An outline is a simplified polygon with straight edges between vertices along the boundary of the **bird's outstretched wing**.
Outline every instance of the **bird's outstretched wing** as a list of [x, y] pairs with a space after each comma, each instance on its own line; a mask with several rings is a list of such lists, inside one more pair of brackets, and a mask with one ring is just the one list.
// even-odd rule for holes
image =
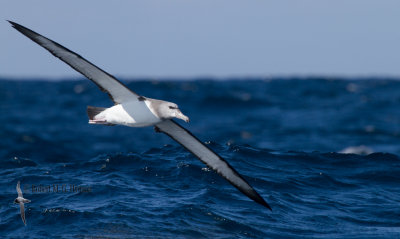
[[16, 188], [16, 189], [18, 193], [18, 197], [23, 197], [22, 191], [20, 187], [20, 181], [18, 181]]
[[23, 223], [26, 225], [25, 212], [24, 207], [24, 203], [21, 202], [19, 203], [20, 207], [20, 212]]
[[220, 175], [227, 180], [234, 186], [251, 199], [260, 204], [266, 207], [271, 210], [271, 208], [268, 204], [246, 181], [240, 174], [221, 157], [210, 149], [187, 130], [174, 121], [172, 120], [166, 120], [156, 125], [156, 130], [160, 131], [166, 134], [172, 138], [192, 153], [204, 163], [209, 167], [216, 171]]
[[52, 54], [89, 79], [95, 83], [100, 89], [108, 94], [115, 104], [123, 103], [123, 102], [143, 99], [144, 98], [129, 89], [114, 77], [93, 64], [74, 52], [66, 48], [58, 43], [51, 40], [23, 26], [11, 21], [9, 21], [14, 28], [47, 50]]

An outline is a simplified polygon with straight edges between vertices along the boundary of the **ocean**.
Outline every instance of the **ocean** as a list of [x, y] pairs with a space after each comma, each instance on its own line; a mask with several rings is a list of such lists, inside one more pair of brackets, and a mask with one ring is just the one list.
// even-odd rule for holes
[[[184, 114], [190, 116], [190, 123], [179, 122], [224, 158], [247, 180], [272, 207], [272, 212], [249, 199], [166, 135], [154, 132], [153, 127], [137, 128], [114, 126], [89, 125], [86, 110], [87, 105], [106, 107], [113, 105], [110, 99], [87, 79], [48, 81], [41, 79], [0, 79], [0, 238], [400, 238], [400, 80], [378, 78], [364, 79], [313, 78], [240, 78], [232, 80], [197, 79], [191, 80], [121, 79], [128, 87], [142, 95], [177, 103]], [[23, 224], [19, 212], [19, 205], [12, 203], [17, 196], [16, 186], [19, 180], [25, 197], [32, 201], [25, 206], [27, 226]]]

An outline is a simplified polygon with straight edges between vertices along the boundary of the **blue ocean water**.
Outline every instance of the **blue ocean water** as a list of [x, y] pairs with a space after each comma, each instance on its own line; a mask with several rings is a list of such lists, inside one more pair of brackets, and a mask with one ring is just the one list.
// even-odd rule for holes
[[[89, 125], [85, 106], [112, 106], [110, 99], [88, 80], [70, 80], [53, 82], [37, 80], [0, 80], [0, 236], [12, 238], [399, 238], [400, 232], [400, 81], [385, 79], [312, 79], [240, 79], [220, 81], [201, 79], [190, 81], [124, 81], [133, 90], [148, 97], [176, 102], [191, 121], [182, 124], [237, 169], [273, 208], [272, 212], [253, 202], [164, 134], [155, 133], [152, 128]], [[33, 202], [26, 204], [27, 227], [22, 224], [18, 205], [12, 203], [17, 195], [15, 188], [19, 180], [25, 196]]]

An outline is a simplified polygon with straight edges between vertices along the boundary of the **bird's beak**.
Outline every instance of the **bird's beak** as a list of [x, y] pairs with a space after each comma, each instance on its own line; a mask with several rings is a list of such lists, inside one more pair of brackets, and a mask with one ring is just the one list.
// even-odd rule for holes
[[181, 119], [188, 123], [189, 122], [189, 118], [183, 114], [180, 110], [177, 110], [176, 117], [177, 118]]

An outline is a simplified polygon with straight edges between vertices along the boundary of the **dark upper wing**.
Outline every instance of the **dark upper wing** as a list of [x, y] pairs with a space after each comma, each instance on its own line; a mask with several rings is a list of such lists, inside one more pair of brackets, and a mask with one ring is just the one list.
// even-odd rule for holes
[[25, 204], [21, 202], [20, 204], [19, 202], [20, 208], [20, 212], [23, 223], [26, 225], [25, 214], [24, 205]]
[[127, 101], [131, 101], [138, 98], [140, 96], [130, 90], [114, 77], [91, 63], [79, 55], [73, 52], [59, 44], [29, 29], [14, 22], [9, 21], [16, 30], [17, 30], [47, 50], [52, 54], [66, 63], [74, 69], [82, 74], [92, 81], [103, 91], [109, 94], [110, 98], [117, 104]]
[[20, 181], [18, 181], [16, 188], [18, 195], [18, 197], [23, 197], [22, 192], [20, 186]]
[[271, 208], [259, 194], [245, 181], [240, 174], [221, 157], [206, 146], [187, 130], [174, 121], [172, 120], [166, 120], [156, 125], [156, 129], [166, 134], [175, 140], [192, 153], [204, 163], [215, 171], [227, 180], [234, 186], [247, 196], [252, 199], [256, 202], [266, 207], [271, 210]]

